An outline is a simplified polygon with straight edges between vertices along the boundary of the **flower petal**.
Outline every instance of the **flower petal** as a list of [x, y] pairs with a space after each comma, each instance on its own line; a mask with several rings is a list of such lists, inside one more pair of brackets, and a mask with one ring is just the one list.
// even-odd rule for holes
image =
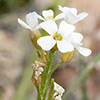
[[54, 21], [58, 20], [65, 17], [66, 16], [62, 13], [58, 14], [54, 19]]
[[74, 49], [73, 45], [69, 42], [64, 40], [60, 41], [57, 41], [57, 46], [60, 52], [64, 53], [73, 51]]
[[56, 43], [56, 42], [53, 38], [52, 36], [43, 36], [45, 37], [40, 37], [37, 41], [38, 45], [44, 50], [47, 51], [53, 48], [53, 47]]
[[26, 15], [26, 21], [29, 26], [33, 29], [38, 25], [38, 19], [36, 13], [37, 12], [33, 12]]
[[44, 10], [42, 13], [42, 14], [45, 19], [49, 19], [47, 18], [52, 16], [53, 18], [54, 14], [53, 10]]
[[58, 5], [59, 10], [63, 12], [63, 13], [67, 13], [68, 9], [66, 7], [66, 10], [64, 6], [63, 8], [61, 5]]
[[57, 32], [58, 29], [56, 23], [52, 20], [48, 20], [44, 22], [43, 22], [40, 24], [41, 28], [42, 28], [51, 35], [53, 36], [53, 34]]
[[59, 6], [59, 10], [66, 14], [67, 14], [68, 11], [72, 11], [71, 12], [76, 15], [77, 13], [77, 9], [75, 8], [63, 7], [59, 5], [58, 8]]
[[82, 20], [88, 16], [88, 13], [81, 13], [77, 16], [81, 19], [79, 20]]
[[31, 29], [25, 22], [18, 18], [18, 23], [23, 27], [31, 30]]
[[78, 50], [80, 54], [86, 57], [90, 55], [92, 52], [91, 50], [83, 47], [77, 47], [76, 49]]
[[77, 13], [77, 9], [75, 8], [69, 8], [69, 9], [72, 13], [76, 15]]
[[64, 88], [60, 86], [60, 85], [55, 82], [54, 83], [54, 89], [57, 93], [62, 94], [65, 92]]
[[64, 37], [62, 38], [68, 39], [73, 31], [75, 30], [75, 26], [68, 24], [64, 21], [63, 20], [60, 24], [58, 33], [62, 35]]
[[66, 22], [70, 24], [74, 24], [78, 22], [79, 20], [80, 22], [80, 18], [76, 15], [69, 11], [68, 12], [65, 18]]
[[36, 13], [37, 17], [41, 20], [45, 21], [45, 19], [41, 16]]
[[62, 100], [61, 95], [56, 95], [54, 98], [54, 100]]
[[75, 44], [80, 44], [83, 39], [83, 35], [79, 33], [73, 32], [71, 38], [71, 42]]

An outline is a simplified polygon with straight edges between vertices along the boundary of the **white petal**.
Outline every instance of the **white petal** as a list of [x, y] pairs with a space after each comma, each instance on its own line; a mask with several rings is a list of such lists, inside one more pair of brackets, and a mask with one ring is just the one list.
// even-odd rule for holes
[[89, 56], [92, 52], [91, 50], [83, 47], [77, 47], [77, 49], [81, 55], [85, 56], [85, 57]]
[[48, 36], [43, 36], [45, 37], [40, 37], [37, 41], [38, 45], [44, 50], [47, 51], [53, 48], [53, 47], [56, 43], [56, 41], [52, 38], [54, 37]]
[[68, 12], [69, 11], [76, 15], [77, 13], [77, 9], [75, 8], [63, 7], [59, 5], [59, 11], [60, 9], [63, 13], [67, 14]]
[[73, 32], [71, 38], [71, 42], [75, 44], [80, 44], [81, 43], [83, 39], [83, 35], [79, 33]]
[[65, 7], [63, 7], [60, 5], [58, 5], [60, 11], [64, 12], [62, 13], [67, 13], [68, 9], [65, 9]]
[[64, 40], [60, 41], [57, 41], [57, 46], [60, 52], [64, 53], [73, 51], [74, 49], [73, 45], [69, 42]]
[[62, 100], [61, 96], [59, 95], [57, 95], [54, 100]]
[[69, 11], [68, 12], [65, 18], [66, 22], [70, 24], [74, 24], [78, 22], [79, 20], [80, 22], [80, 18], [76, 15]]
[[40, 24], [36, 26], [35, 29], [36, 30], [41, 29], [41, 28]]
[[77, 13], [77, 9], [75, 8], [69, 8], [69, 9], [72, 13], [76, 15]]
[[61, 10], [61, 12], [63, 7], [60, 5], [58, 5], [59, 10]]
[[31, 29], [25, 22], [18, 18], [18, 23], [23, 27], [31, 30]]
[[36, 13], [37, 17], [41, 20], [45, 21], [45, 19], [41, 16]]
[[63, 36], [63, 38], [68, 39], [73, 31], [75, 30], [75, 26], [68, 24], [64, 21], [63, 20], [60, 24], [59, 28], [59, 32], [57, 32]]
[[58, 6], [60, 11], [62, 11], [64, 15], [66, 15], [68, 11], [68, 9], [59, 5], [60, 6]]
[[88, 16], [88, 13], [81, 13], [77, 16], [81, 19], [79, 20], [82, 20]]
[[58, 20], [65, 17], [66, 16], [62, 13], [58, 14], [54, 19], [54, 21]]
[[65, 92], [64, 88], [60, 86], [60, 85], [55, 82], [54, 83], [54, 90], [60, 94], [63, 94]]
[[52, 20], [48, 20], [44, 22], [43, 22], [40, 24], [41, 28], [42, 28], [51, 35], [52, 35], [57, 32], [58, 28], [57, 30], [57, 26], [56, 23]]
[[34, 29], [38, 24], [38, 19], [36, 13], [37, 12], [33, 12], [26, 15], [26, 21], [29, 26]]
[[47, 18], [52, 16], [53, 17], [54, 16], [54, 12], [51, 10], [44, 10], [42, 13], [42, 14], [45, 19], [49, 19]]

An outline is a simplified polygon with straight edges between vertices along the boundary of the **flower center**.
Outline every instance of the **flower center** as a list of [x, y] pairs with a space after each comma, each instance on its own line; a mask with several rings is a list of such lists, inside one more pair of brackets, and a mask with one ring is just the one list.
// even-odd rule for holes
[[53, 16], [47, 16], [47, 19], [53, 19]]
[[62, 36], [61, 34], [55, 33], [53, 37], [54, 40], [58, 40], [61, 41], [63, 37]]
[[70, 24], [72, 23], [68, 21], [67, 23]]

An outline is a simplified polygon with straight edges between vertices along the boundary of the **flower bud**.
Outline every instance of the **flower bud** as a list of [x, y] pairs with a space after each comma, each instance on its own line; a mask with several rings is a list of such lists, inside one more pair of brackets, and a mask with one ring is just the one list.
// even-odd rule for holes
[[67, 52], [62, 54], [61, 58], [64, 63], [66, 63], [70, 61], [73, 57], [74, 53], [74, 51], [70, 52]]
[[38, 37], [39, 39], [41, 37], [41, 33], [37, 30], [37, 31], [34, 32], [36, 33], [30, 33], [30, 37], [33, 44], [35, 48], [40, 49], [42, 48], [37, 44]]

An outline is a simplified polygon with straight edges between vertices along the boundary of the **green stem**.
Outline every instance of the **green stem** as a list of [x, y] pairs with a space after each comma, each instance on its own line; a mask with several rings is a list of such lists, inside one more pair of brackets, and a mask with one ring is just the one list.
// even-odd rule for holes
[[41, 100], [41, 97], [40, 93], [39, 86], [36, 81], [37, 80], [34, 80], [34, 84], [37, 90], [37, 95], [38, 93], [37, 100]]
[[42, 100], [45, 100], [46, 95], [49, 83], [47, 82], [51, 79], [47, 77], [49, 76], [48, 75], [50, 68], [51, 70], [53, 59], [55, 54], [55, 50], [53, 49], [51, 50], [50, 51], [49, 56], [49, 60], [48, 60], [43, 72], [42, 79], [42, 81], [40, 89]]
[[66, 91], [63, 97], [63, 100], [66, 100], [66, 97], [67, 99], [70, 94], [77, 86], [85, 77], [86, 79], [86, 77], [96, 66], [94, 65], [96, 65], [99, 60], [100, 62], [100, 53], [86, 66], [86, 67], [82, 72], [82, 73], [75, 82], [76, 83], [73, 83], [71, 87]]
[[47, 77], [48, 77], [46, 83], [45, 89], [46, 87], [46, 89], [44, 93], [44, 98], [46, 96], [47, 90], [51, 76], [56, 69], [64, 63], [62, 61], [58, 63], [50, 72]]
[[54, 79], [51, 80], [51, 85], [48, 97], [48, 100], [53, 100], [54, 88]]
[[62, 61], [58, 63], [51, 71], [49, 75], [51, 76], [55, 70], [59, 68], [63, 63]]

